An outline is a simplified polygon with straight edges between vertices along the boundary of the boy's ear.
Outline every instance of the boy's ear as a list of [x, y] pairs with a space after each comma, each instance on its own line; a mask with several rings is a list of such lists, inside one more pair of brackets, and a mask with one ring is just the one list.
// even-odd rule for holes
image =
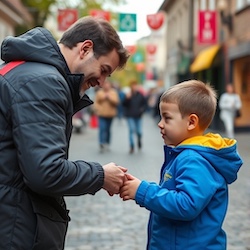
[[188, 130], [192, 130], [196, 128], [198, 126], [199, 122], [199, 117], [195, 114], [191, 114], [189, 115], [188, 124]]

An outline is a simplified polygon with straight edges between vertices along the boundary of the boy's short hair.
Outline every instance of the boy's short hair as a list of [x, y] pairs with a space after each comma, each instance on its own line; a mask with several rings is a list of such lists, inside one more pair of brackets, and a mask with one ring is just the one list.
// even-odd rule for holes
[[195, 80], [189, 80], [184, 82], [177, 84], [171, 87], [163, 93], [160, 99], [160, 102], [176, 103], [178, 106], [182, 117], [189, 115], [193, 113], [199, 117], [199, 124], [202, 129], [207, 129], [211, 123], [213, 119], [216, 110], [217, 104], [217, 94], [213, 87], [201, 81]]

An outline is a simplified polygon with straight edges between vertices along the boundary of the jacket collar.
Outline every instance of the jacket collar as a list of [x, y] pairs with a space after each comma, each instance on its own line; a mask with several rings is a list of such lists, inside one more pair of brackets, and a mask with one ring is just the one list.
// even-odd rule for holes
[[83, 108], [93, 104], [93, 101], [85, 94], [81, 99], [80, 94], [80, 90], [82, 82], [83, 82], [84, 76], [83, 74], [72, 74], [68, 73], [66, 77], [70, 89], [73, 102], [73, 106], [74, 112], [75, 113]]

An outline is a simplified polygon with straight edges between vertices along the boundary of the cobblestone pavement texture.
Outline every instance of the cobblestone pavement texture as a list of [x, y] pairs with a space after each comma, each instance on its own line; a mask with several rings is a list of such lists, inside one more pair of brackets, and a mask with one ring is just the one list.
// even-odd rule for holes
[[[123, 202], [118, 195], [111, 197], [104, 190], [100, 190], [96, 195], [87, 195], [76, 197], [66, 197], [68, 207], [70, 211], [71, 220], [66, 239], [65, 250], [143, 250], [146, 246], [146, 233], [148, 216], [149, 214], [147, 210], [136, 205], [134, 201], [129, 201]], [[114, 162], [128, 168], [130, 173], [139, 178], [158, 182], [158, 174], [163, 161], [163, 141], [159, 132], [156, 121], [148, 115], [143, 116], [143, 147], [141, 151], [136, 150], [133, 156], [129, 154], [128, 132], [126, 120], [121, 120], [115, 119], [112, 126], [112, 139], [110, 151], [100, 153], [98, 142], [98, 129], [89, 127], [81, 134], [72, 134], [70, 150], [70, 159], [74, 160], [81, 159], [88, 161], [97, 161], [103, 164], [113, 161]], [[237, 181], [230, 186], [229, 192], [230, 200], [226, 219], [224, 223], [224, 228], [228, 237], [228, 250], [250, 250], [250, 184], [249, 180], [250, 174], [250, 144], [249, 146], [250, 133], [239, 133], [235, 135], [238, 142], [238, 149], [244, 161], [244, 164], [239, 173]]]

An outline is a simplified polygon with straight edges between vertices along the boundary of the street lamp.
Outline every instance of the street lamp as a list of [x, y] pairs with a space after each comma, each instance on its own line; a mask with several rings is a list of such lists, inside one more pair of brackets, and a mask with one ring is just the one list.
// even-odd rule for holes
[[228, 2], [225, 0], [219, 0], [218, 3], [218, 8], [220, 12], [220, 16], [221, 18], [222, 24], [227, 25], [229, 31], [231, 32], [233, 28], [232, 15], [230, 13], [226, 14], [225, 13], [226, 10], [228, 10]]
[[[217, 6], [217, 7], [220, 12], [221, 24], [226, 26], [227, 30], [231, 33], [233, 28], [232, 17], [231, 13], [230, 12], [230, 8], [229, 3], [231, 2], [224, 0], [219, 0]], [[224, 61], [223, 59], [224, 73], [224, 81], [225, 83], [229, 83], [230, 81], [230, 71], [231, 71], [230, 67], [230, 63], [228, 57], [228, 47], [227, 43], [228, 35], [226, 38], [224, 35], [224, 30], [222, 26], [221, 30], [220, 41], [222, 45], [223, 53]]]

